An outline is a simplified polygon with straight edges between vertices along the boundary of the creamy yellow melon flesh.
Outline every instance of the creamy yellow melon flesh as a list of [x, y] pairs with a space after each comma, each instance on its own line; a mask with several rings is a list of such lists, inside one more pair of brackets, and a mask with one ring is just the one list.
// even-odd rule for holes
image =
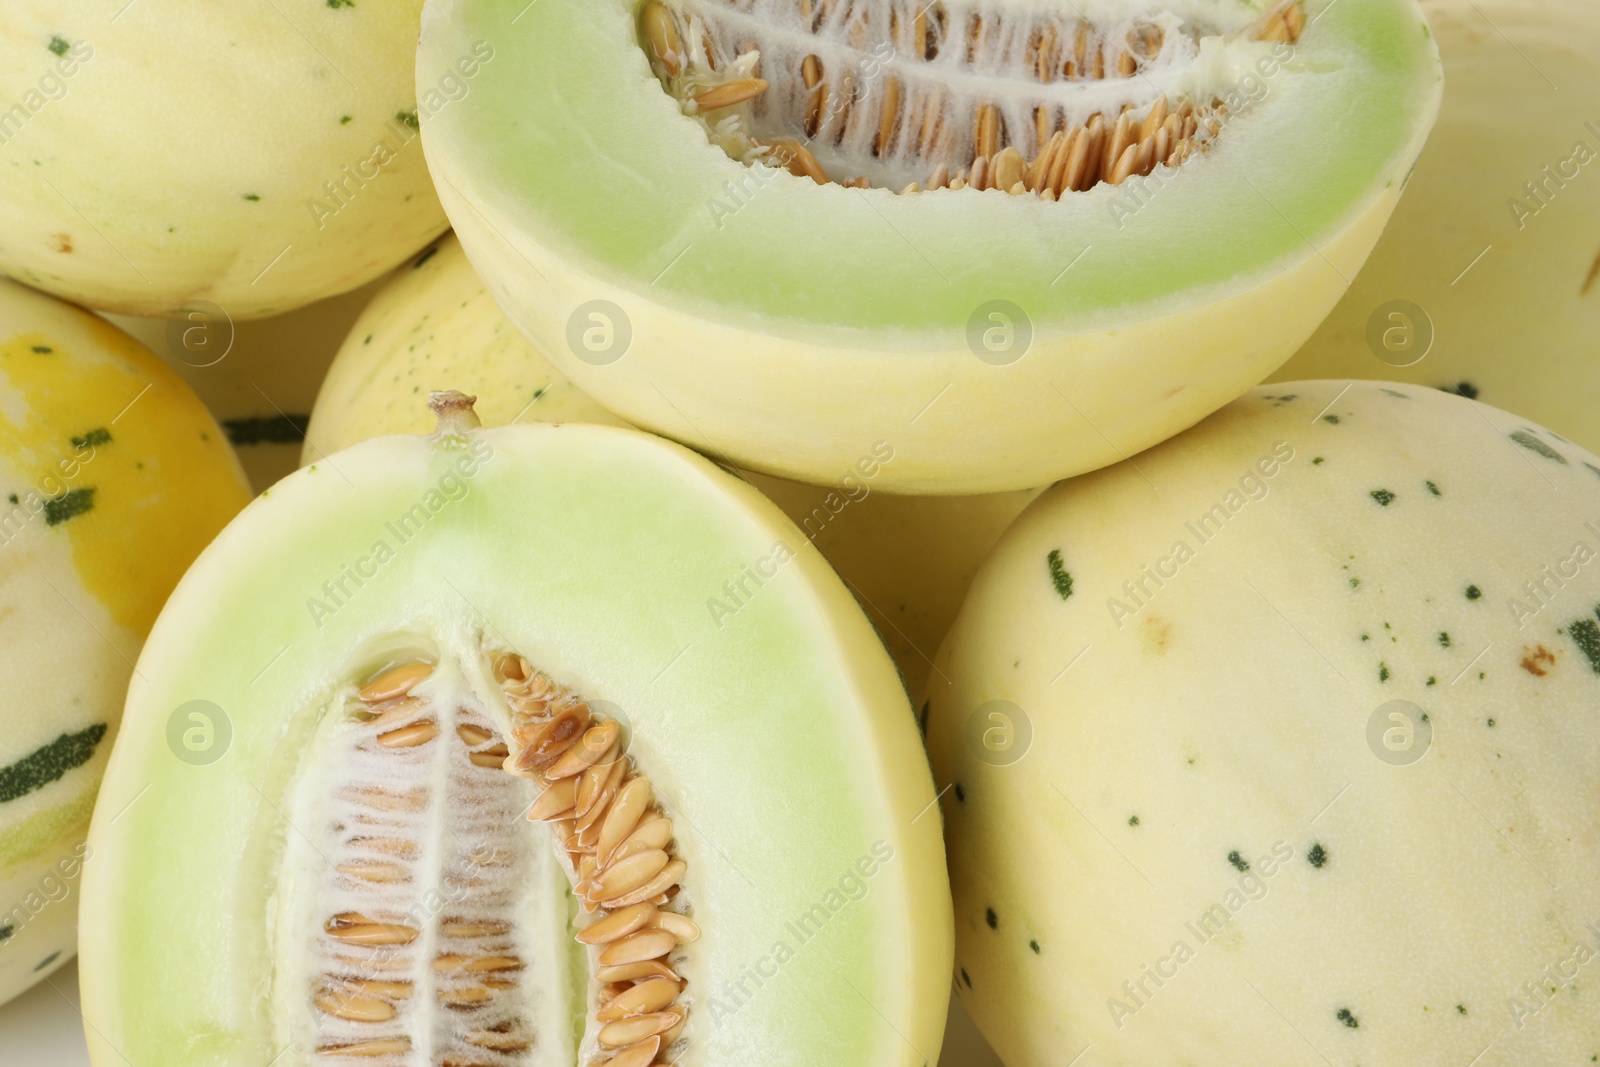
[[1376, 376], [1458, 390], [1530, 417], [1595, 451], [1600, 449], [1600, 367], [1594, 339], [1600, 334], [1600, 181], [1593, 180], [1600, 149], [1600, 119], [1593, 107], [1600, 85], [1594, 57], [1600, 46], [1600, 12], [1582, 0], [1558, 0], [1533, 4], [1502, 0], [1422, 0], [1445, 64], [1448, 87], [1442, 111], [1401, 205], [1353, 287], [1313, 337], [1271, 380]]
[[[935, 798], [912, 714], [891, 664], [850, 595], [767, 499], [690, 451], [632, 430], [582, 425], [479, 428], [459, 394], [439, 395], [436, 435], [376, 438], [296, 472], [260, 498], [209, 547], [170, 600], [145, 650], [98, 808], [85, 887], [83, 1006], [94, 1063], [260, 1064], [264, 1049], [281, 1064], [710, 1065], [917, 1065], [937, 1059], [950, 954], [950, 916]], [[730, 617], [708, 612], [704, 598], [748, 564], [764, 582]], [[206, 736], [173, 736], [175, 714]]]
[[162, 604], [189, 563], [250, 497], [238, 464], [216, 423], [179, 378], [134, 339], [85, 311], [0, 279], [0, 667], [8, 687], [0, 715], [0, 1001], [8, 1000], [70, 958], [75, 946], [79, 875], [93, 856], [84, 841], [97, 788], [117, 727], [135, 658]]
[[[237, 319], [275, 314], [355, 287], [386, 271], [445, 227], [417, 137], [421, 103], [411, 67], [421, 1], [284, 0], [243, 5], [174, 0], [154, 4], [93, 0], [64, 7], [48, 0], [12, 0], [0, 33], [0, 271], [87, 307], [158, 316], [187, 307], [219, 306]], [[462, 93], [472, 77], [459, 73], [452, 83]]]
[[[426, 431], [430, 416], [418, 403], [431, 389], [458, 388], [478, 395], [477, 411], [487, 425], [540, 421], [627, 425], [574, 386], [533, 347], [500, 312], [452, 234], [398, 269], [351, 328], [321, 387], [302, 452], [305, 464], [376, 435]], [[976, 569], [1006, 526], [1037, 493], [1038, 489], [963, 497], [907, 497], [881, 492], [882, 483], [899, 458], [888, 442], [860, 457], [836, 490], [750, 473], [748, 480], [777, 503], [847, 582], [891, 652], [911, 692], [921, 692], [933, 657]]]
[[1259, 387], [1196, 427], [1131, 461], [1054, 486], [1017, 520], [975, 581], [930, 682], [930, 745], [946, 818], [956, 912], [958, 993], [1008, 1067], [1084, 1063], [1242, 1067], [1474, 1062], [1484, 1067], [1592, 1062], [1600, 1046], [1600, 717], [1600, 459], [1534, 423], [1464, 398], [1408, 384], [1314, 381]]
[[[1295, 350], [1346, 288], [1385, 222], [1438, 108], [1438, 57], [1416, 5], [1392, 0], [1291, 4], [1298, 33], [1281, 28], [1284, 8], [1230, 0], [1173, 6], [1101, 0], [1084, 7], [1023, 2], [805, 6], [696, 0], [666, 6], [684, 55], [650, 44], [656, 9], [616, 0], [578, 8], [474, 0], [428, 5], [418, 63], [419, 84], [432, 84], [479, 40], [505, 55], [461, 102], [423, 121], [429, 163], [458, 235], [509, 316], [576, 385], [628, 420], [770, 474], [833, 484], [877, 440], [891, 441], [901, 459], [884, 484], [895, 491], [952, 494], [1023, 488], [1113, 462], [1160, 440], [1236, 396]], [[1054, 131], [1086, 136], [1107, 180], [1047, 198], [1036, 181]], [[1203, 122], [1188, 156], [1128, 172], [1109, 160], [1133, 136], [1162, 145], [1160, 127], [1187, 108]], [[849, 113], [808, 130], [807, 60], [820, 57]], [[981, 192], [971, 152], [993, 152], [995, 169], [1023, 167], [1025, 196]], [[1038, 62], [1034, 31], [1090, 46], [1104, 63]], [[828, 170], [826, 184], [773, 167], [780, 139], [800, 143]], [[968, 188], [896, 193], [899, 182], [934, 182], [939, 168], [971, 177]], [[919, 129], [936, 129], [931, 150], [912, 147]], [[867, 176], [896, 186], [844, 187]], [[1142, 57], [1122, 68], [1137, 36]]]

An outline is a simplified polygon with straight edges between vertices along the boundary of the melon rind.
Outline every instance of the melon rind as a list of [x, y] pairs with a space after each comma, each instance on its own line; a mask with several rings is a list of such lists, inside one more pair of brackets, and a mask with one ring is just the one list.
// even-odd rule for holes
[[[1248, 1067], [1461, 1062], [1491, 1067], [1588, 1062], [1600, 1049], [1600, 795], [1600, 459], [1538, 426], [1496, 409], [1419, 386], [1317, 380], [1257, 388], [1192, 430], [1131, 461], [1049, 489], [1008, 531], [976, 580], [933, 673], [929, 740], [947, 821], [957, 921], [957, 991], [1009, 1067], [1064, 1063], [1089, 1045], [1094, 1063]], [[1012, 702], [1013, 738], [1032, 723], [1025, 755], [980, 743], [972, 716], [991, 699]], [[1409, 700], [1412, 730], [1432, 729], [1429, 746], [1368, 740], [1380, 708]], [[1221, 932], [1200, 940], [1192, 926], [1215, 904]], [[1201, 533], [1191, 526], [1214, 507], [1223, 510]]]
[[[1356, 376], [1389, 378], [1442, 388], [1462, 388], [1496, 406], [1519, 412], [1597, 452], [1600, 445], [1600, 362], [1595, 359], [1595, 338], [1600, 335], [1600, 179], [1600, 113], [1592, 106], [1600, 87], [1594, 56], [1600, 48], [1600, 11], [1583, 0], [1548, 0], [1535, 5], [1507, 0], [1422, 0], [1439, 45], [1449, 86], [1439, 118], [1400, 207], [1351, 289], [1309, 341], [1271, 380]], [[1395, 301], [1407, 301], [1427, 316], [1413, 325], [1431, 333], [1431, 349], [1389, 352], [1369, 342], [1369, 324]]]
[[[578, 386], [629, 420], [771, 474], [834, 483], [875, 439], [888, 438], [906, 459], [892, 479], [899, 492], [960, 493], [1026, 488], [1115, 461], [1165, 437], [1233, 398], [1293, 352], [1342, 293], [1380, 232], [1438, 108], [1438, 57], [1419, 10], [1410, 0], [1350, 0], [1307, 7], [1316, 22], [1270, 87], [1269, 104], [1239, 116], [1212, 153], [1188, 165], [1128, 220], [1110, 210], [1122, 191], [1107, 185], [1053, 204], [1019, 198], [849, 190], [777, 175], [721, 226], [706, 204], [748, 176], [662, 93], [635, 41], [631, 5], [615, 0], [574, 9], [481, 0], [426, 7], [417, 79], [431, 85], [480, 41], [499, 55], [473, 94], [424, 121], [424, 143], [440, 194], [465, 247], [510, 317]], [[968, 342], [969, 319], [995, 298], [1018, 304], [1032, 322], [1033, 345], [1019, 361], [998, 368], [978, 359]], [[567, 346], [569, 319], [593, 300], [612, 303], [626, 316], [633, 342], [619, 361], [595, 366]]]
[[[917, 1064], [936, 1058], [951, 947], [939, 823], [913, 720], [894, 670], [850, 596], [814, 554], [799, 552], [718, 628], [706, 602], [734, 572], [799, 535], [754, 491], [683, 449], [633, 431], [567, 424], [481, 430], [471, 441], [494, 454], [350, 601], [314, 624], [306, 601], [385, 536], [384, 523], [424, 500], [462, 453], [420, 438], [380, 437], [294, 474], [263, 495], [211, 545], [170, 601], [141, 662], [101, 802], [85, 896], [84, 1007], [95, 1063], [258, 1064], [273, 1028], [261, 998], [275, 971], [266, 919], [286, 827], [277, 812], [322, 699], [342, 683], [362, 642], [402, 628], [426, 632], [457, 651], [487, 634], [625, 711], [633, 729], [630, 751], [673, 805], [703, 938], [695, 943], [690, 1063]], [[208, 767], [179, 762], [165, 740], [172, 710], [191, 698], [213, 701], [231, 721], [231, 748]], [[815, 938], [800, 945], [784, 926], [827, 894], [881, 840], [895, 853]], [[787, 937], [795, 955], [737, 1008], [717, 1013], [711, 1005]], [[288, 1049], [280, 1064], [303, 1063], [306, 1050]]]
[[[454, 236], [449, 234], [392, 275], [351, 328], [321, 386], [302, 453], [303, 464], [381, 434], [427, 432], [431, 416], [418, 402], [431, 390], [450, 388], [478, 396], [475, 410], [486, 426], [538, 421], [627, 425], [579, 390], [535, 350], [494, 304]], [[877, 462], [881, 455], [852, 472], [845, 486], [831, 490], [747, 471], [748, 480], [781, 507], [846, 582], [878, 630], [912, 693], [921, 692], [933, 657], [977, 567], [1007, 525], [1037, 493], [1038, 489], [960, 497], [912, 497], [881, 492], [882, 474], [897, 461]]]
[[157, 612], [188, 564], [250, 497], [237, 460], [204, 406], [154, 354], [94, 315], [9, 281], [0, 280], [0, 667], [8, 688], [0, 719], [0, 1002], [8, 1000], [71, 958], [76, 936], [79, 873], [92, 858], [83, 846], [95, 795], [114, 738], [134, 661]]
[[0, 267], [18, 280], [87, 306], [131, 314], [163, 315], [204, 301], [239, 319], [275, 314], [351, 289], [383, 273], [445, 228], [418, 142], [412, 59], [421, 0], [386, 3], [308, 0], [239, 5], [177, 0], [131, 6], [124, 0], [89, 0], [66, 9], [50, 0], [10, 0], [0, 43]]

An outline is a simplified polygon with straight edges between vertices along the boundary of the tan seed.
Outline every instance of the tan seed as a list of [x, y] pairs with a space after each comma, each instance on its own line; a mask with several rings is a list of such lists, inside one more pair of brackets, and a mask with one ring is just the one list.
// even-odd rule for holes
[[530, 772], [555, 761], [569, 750], [590, 726], [590, 713], [586, 705], [579, 704], [563, 710], [550, 719], [513, 731], [518, 743], [524, 746], [516, 755], [515, 760], [506, 768], [514, 773]]
[[874, 154], [881, 157], [889, 153], [892, 139], [899, 115], [901, 91], [898, 81], [893, 78], [886, 78], [884, 84], [884, 96], [877, 135], [874, 146]]
[[766, 92], [770, 87], [770, 83], [761, 78], [745, 78], [721, 84], [697, 94], [691, 98], [701, 111], [710, 111], [737, 105], [753, 99]]
[[496, 920], [475, 920], [447, 919], [441, 925], [441, 932], [447, 937], [472, 939], [474, 938], [505, 935], [511, 927], [507, 922]]
[[447, 1006], [462, 1007], [468, 1007], [486, 1003], [494, 998], [494, 991], [479, 985], [460, 989], [438, 990], [438, 999]]
[[673, 1012], [658, 1012], [609, 1023], [599, 1031], [598, 1040], [601, 1045], [611, 1049], [629, 1046], [665, 1032], [682, 1021], [683, 1016]]
[[664, 850], [657, 849], [638, 853], [615, 862], [597, 875], [593, 898], [598, 900], [614, 898], [633, 891], [646, 884], [668, 865], [670, 858]]
[[545, 772], [545, 777], [551, 781], [578, 775], [588, 768], [609, 757], [614, 758], [619, 732], [617, 723], [608, 721], [592, 727], [585, 732], [581, 740], [568, 749]]
[[597, 843], [596, 854], [601, 863], [609, 862], [613, 853], [638, 827], [651, 801], [652, 793], [649, 781], [642, 776], [634, 778], [621, 788], [603, 820]]
[[680, 991], [679, 983], [671, 980], [659, 978], [637, 984], [617, 994], [596, 1016], [598, 1021], [609, 1022], [638, 1015], [654, 1013], [670, 1006], [676, 999]]
[[469, 747], [476, 747], [490, 740], [494, 736], [491, 732], [481, 727], [471, 724], [464, 723], [457, 726], [458, 737]]
[[433, 665], [419, 662], [402, 665], [388, 670], [366, 683], [358, 692], [360, 699], [369, 703], [377, 703], [407, 694], [416, 685], [431, 675], [434, 669]]
[[315, 1004], [319, 1010], [342, 1019], [357, 1022], [384, 1022], [393, 1018], [395, 1014], [393, 1006], [384, 1000], [368, 996], [344, 994], [330, 991], [315, 997]]
[[648, 1067], [655, 1062], [656, 1057], [662, 1046], [662, 1037], [653, 1035], [645, 1040], [629, 1046], [604, 1063], [604, 1067]]
[[629, 759], [620, 755], [609, 762], [602, 762], [590, 768], [581, 775], [574, 808], [580, 833], [604, 817], [621, 786], [625, 774], [629, 768]]
[[527, 817], [529, 821], [546, 821], [560, 818], [572, 811], [577, 791], [577, 779], [567, 778], [553, 783], [540, 794], [529, 809]]
[[999, 149], [1001, 131], [999, 110], [992, 104], [984, 104], [979, 109], [975, 126], [975, 154], [981, 157], [993, 156]]
[[1014, 187], [1023, 183], [1026, 164], [1021, 152], [1014, 146], [1009, 146], [995, 155], [992, 164], [991, 184], [997, 188], [1011, 191]]
[[674, 860], [667, 865], [654, 879], [632, 892], [610, 899], [601, 898], [600, 903], [607, 910], [613, 910], [647, 900], [654, 900], [679, 883], [687, 869], [685, 863], [680, 860]]
[[338, 869], [348, 876], [372, 883], [387, 884], [402, 882], [408, 880], [408, 871], [398, 864], [372, 861], [362, 861], [338, 865]]
[[446, 972], [461, 971], [466, 972], [479, 973], [521, 969], [524, 965], [522, 961], [514, 957], [500, 955], [492, 956], [468, 956], [456, 954], [438, 956], [433, 963], [435, 971]]
[[395, 1037], [369, 1040], [340, 1045], [320, 1046], [317, 1051], [325, 1056], [372, 1057], [403, 1054], [411, 1049], [409, 1038]]
[[577, 934], [576, 938], [580, 943], [592, 945], [610, 943], [653, 924], [656, 918], [656, 907], [648, 902], [643, 902], [610, 914], [586, 927]]
[[679, 945], [690, 943], [698, 939], [701, 933], [697, 925], [685, 915], [668, 911], [660, 911], [655, 914], [653, 922], [656, 927], [671, 933]]
[[368, 720], [365, 724], [380, 733], [408, 722], [426, 713], [429, 705], [420, 698], [408, 696], [398, 701], [378, 715]]
[[676, 982], [679, 976], [666, 963], [659, 959], [654, 959], [616, 966], [596, 968], [595, 981], [606, 983], [635, 982], [655, 977], [667, 978]]
[[988, 159], [981, 155], [974, 159], [971, 169], [971, 176], [969, 180], [970, 187], [981, 192], [988, 187]]
[[667, 930], [645, 929], [608, 944], [600, 953], [599, 962], [602, 966], [615, 966], [664, 957], [677, 946], [676, 938]]
[[[475, 1046], [505, 1052], [516, 1052], [523, 1051], [530, 1047], [530, 1042], [519, 1035], [514, 1033], [486, 1030], [468, 1031], [464, 1036], [467, 1042]], [[446, 1061], [448, 1067], [451, 1061]]]
[[1108, 183], [1114, 185], [1119, 185], [1133, 172], [1137, 164], [1139, 149], [1138, 144], [1128, 144], [1107, 179]]
[[482, 751], [469, 753], [469, 759], [476, 766], [487, 768], [502, 768], [509, 755], [507, 746], [500, 743]]
[[346, 979], [345, 984], [353, 989], [370, 996], [386, 998], [392, 1000], [407, 1000], [412, 994], [412, 984], [407, 981], [389, 981], [378, 979]]
[[329, 920], [325, 927], [326, 933], [339, 940], [350, 944], [377, 945], [408, 944], [418, 937], [418, 931], [402, 924], [378, 923], [358, 913], [342, 913]]
[[652, 57], [668, 76], [676, 76], [681, 70], [683, 49], [680, 35], [670, 13], [663, 4], [651, 0], [641, 8], [640, 18], [644, 36], [650, 47]]
[[392, 749], [416, 747], [427, 743], [436, 737], [438, 732], [437, 726], [432, 720], [415, 723], [380, 734], [377, 739], [381, 746]]

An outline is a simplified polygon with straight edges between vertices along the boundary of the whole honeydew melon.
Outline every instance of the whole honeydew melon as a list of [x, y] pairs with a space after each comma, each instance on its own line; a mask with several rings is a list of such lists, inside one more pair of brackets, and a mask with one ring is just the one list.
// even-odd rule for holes
[[1505, 0], [1421, 0], [1442, 54], [1449, 87], [1439, 119], [1405, 197], [1368, 263], [1334, 312], [1273, 380], [1325, 377], [1383, 377], [1454, 389], [1524, 415], [1600, 452], [1600, 363], [1595, 354], [1600, 325], [1600, 115], [1593, 102], [1600, 96], [1600, 9], [1584, 0], [1549, 0], [1535, 4]]
[[96, 859], [84, 842], [95, 795], [117, 727], [134, 659], [161, 605], [190, 561], [249, 497], [237, 461], [204, 406], [161, 361], [132, 338], [87, 312], [0, 279], [0, 664], [9, 692], [0, 713], [0, 1002], [10, 999], [70, 958], [75, 945], [79, 874]]
[[1188, 432], [1126, 463], [1054, 486], [1018, 518], [979, 575], [941, 652], [931, 685], [930, 744], [945, 813], [956, 911], [958, 992], [1008, 1067], [1068, 1064], [1288, 1067], [1473, 1063], [1486, 1067], [1591, 1063], [1600, 1052], [1600, 481], [1600, 459], [1537, 425], [1468, 399], [1416, 386], [1320, 381], [1259, 387]]
[[[889, 660], [845, 588], [815, 555], [794, 548], [800, 533], [759, 493], [684, 448], [631, 430], [578, 424], [479, 428], [461, 394], [435, 394], [441, 423], [435, 435], [377, 437], [294, 473], [258, 499], [200, 556], [168, 603], [144, 651], [96, 814], [84, 892], [83, 1004], [93, 1063], [210, 1067], [467, 1064], [732, 1067], [758, 1060], [783, 1067], [916, 1067], [937, 1058], [951, 955], [949, 898], [933, 789], [910, 708]], [[771, 573], [760, 593], [719, 624], [703, 598], [746, 565]], [[174, 716], [211, 730], [192, 747], [173, 740]]]
[[[482, 41], [498, 50], [468, 98], [423, 120], [423, 145], [460, 240], [509, 316], [576, 386], [628, 420], [766, 473], [832, 485], [878, 439], [891, 442], [899, 459], [883, 484], [894, 491], [953, 494], [1025, 488], [1117, 461], [1178, 431], [1239, 394], [1294, 352], [1341, 295], [1385, 223], [1435, 116], [1441, 87], [1437, 51], [1413, 0], [1308, 0], [1271, 6], [1249, 0], [1097, 0], [1083, 5], [1026, 0], [813, 4], [687, 0], [526, 5], [516, 0], [435, 0], [425, 9], [418, 82], [430, 86]], [[1020, 195], [981, 195], [990, 176]]]
[[[287, 0], [242, 4], [186, 0], [90, 0], [65, 6], [48, 0], [9, 0], [0, 34], [0, 270], [38, 288], [98, 309], [153, 316], [208, 303], [239, 319], [275, 314], [356, 287], [389, 269], [445, 228], [417, 138], [419, 103], [412, 64], [421, 0]], [[470, 91], [472, 77], [462, 69], [449, 82], [456, 95]], [[473, 72], [493, 56], [469, 56]], [[433, 106], [447, 99], [434, 87]]]
[[[468, 262], [458, 240], [450, 234], [394, 274], [354, 324], [321, 386], [301, 458], [305, 464], [377, 435], [426, 432], [429, 416], [420, 402], [432, 389], [457, 388], [478, 395], [477, 412], [487, 426], [536, 421], [627, 425], [572, 385], [505, 318]], [[1037, 495], [1038, 489], [963, 497], [906, 497], [877, 491], [897, 459], [891, 449], [859, 458], [839, 489], [826, 489], [750, 472], [748, 480], [776, 502], [846, 581], [878, 629], [912, 693], [921, 691], [933, 656], [977, 568], [1005, 527]], [[744, 590], [719, 591], [717, 599], [730, 608], [756, 587], [748, 581]]]

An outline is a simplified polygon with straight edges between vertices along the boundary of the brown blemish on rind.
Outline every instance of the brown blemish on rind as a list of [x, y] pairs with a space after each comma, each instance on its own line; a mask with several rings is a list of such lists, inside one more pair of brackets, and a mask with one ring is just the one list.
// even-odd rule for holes
[[1524, 645], [1524, 656], [1520, 662], [1520, 666], [1525, 670], [1538, 677], [1544, 677], [1548, 672], [1548, 668], [1553, 667], [1556, 661], [1556, 655], [1540, 644], [1536, 649], [1531, 649]]
[[65, 233], [51, 234], [51, 240], [54, 251], [65, 254], [71, 254], [74, 250], [71, 235]]

